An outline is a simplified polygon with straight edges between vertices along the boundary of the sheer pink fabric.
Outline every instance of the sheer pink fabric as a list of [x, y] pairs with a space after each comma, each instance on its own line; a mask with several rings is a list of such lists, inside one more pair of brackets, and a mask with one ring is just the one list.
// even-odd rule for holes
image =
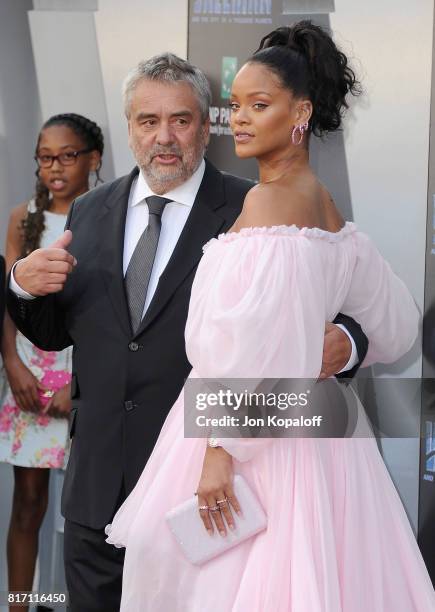
[[[427, 612], [435, 610], [433, 589], [407, 518], [373, 438], [329, 439], [220, 440], [233, 457], [235, 471], [243, 475], [257, 494], [268, 516], [268, 530], [198, 568], [186, 561], [163, 520], [166, 512], [193, 495], [199, 480], [205, 448], [205, 439], [183, 439], [183, 396], [182, 392], [169, 414], [152, 455], [137, 484], [108, 527], [108, 542], [126, 548], [121, 611], [126, 612], [308, 612]], [[392, 272], [368, 238], [349, 223], [338, 233], [284, 226], [247, 229], [211, 240], [207, 245], [194, 281], [186, 332], [187, 353], [193, 368], [191, 376], [208, 378], [317, 377], [320, 372], [325, 320], [331, 321], [339, 311], [350, 315], [360, 322], [371, 343], [366, 363], [396, 360], [409, 349], [416, 337], [419, 315], [407, 288]]]

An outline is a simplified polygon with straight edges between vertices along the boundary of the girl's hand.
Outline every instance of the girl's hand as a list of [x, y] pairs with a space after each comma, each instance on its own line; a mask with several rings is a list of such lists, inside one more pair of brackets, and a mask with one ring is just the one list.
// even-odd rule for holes
[[69, 383], [56, 392], [43, 409], [41, 413], [57, 418], [67, 418], [71, 410], [71, 387], [70, 383]]
[[241, 510], [233, 489], [233, 467], [232, 456], [220, 447], [207, 447], [204, 459], [202, 472], [197, 491], [199, 510], [200, 515], [205, 527], [211, 536], [214, 531], [214, 524], [222, 537], [227, 534], [226, 523], [230, 529], [235, 529], [235, 522], [231, 510], [231, 506], [237, 514], [241, 515]]
[[18, 356], [18, 355], [11, 359], [6, 359], [4, 364], [10, 387], [16, 402], [21, 410], [31, 412], [39, 412], [42, 407], [39, 395], [39, 391], [46, 391], [43, 386], [33, 374], [24, 364]]

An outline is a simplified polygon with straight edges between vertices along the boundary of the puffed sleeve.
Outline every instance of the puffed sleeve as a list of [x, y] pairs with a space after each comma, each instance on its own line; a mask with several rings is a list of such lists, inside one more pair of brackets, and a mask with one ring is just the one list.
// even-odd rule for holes
[[237, 236], [233, 239], [217, 240], [206, 250], [194, 281], [186, 330], [186, 342], [188, 357], [194, 369], [202, 378], [317, 377], [320, 371], [325, 323], [325, 278], [322, 272], [321, 254], [310, 239], [300, 235], [260, 234]]
[[[419, 314], [413, 299], [403, 282], [396, 276], [369, 239], [348, 223], [343, 230], [336, 235], [316, 229], [293, 231], [288, 228], [258, 228], [242, 230], [239, 234], [228, 234], [219, 240], [212, 240], [205, 252], [194, 281], [186, 330], [187, 354], [197, 378], [216, 380], [286, 378], [317, 379], [321, 369], [325, 322], [333, 320], [339, 311], [358, 320], [369, 340], [369, 351], [363, 365], [375, 362], [393, 362], [409, 350], [417, 335]], [[231, 438], [220, 440], [221, 445], [240, 461], [248, 460], [271, 440]]]
[[350, 287], [340, 311], [354, 318], [361, 326], [369, 341], [369, 348], [362, 367], [367, 366], [377, 362], [386, 363], [395, 362], [411, 348], [417, 337], [420, 314], [413, 298], [406, 286], [393, 272], [390, 265], [386, 262], [370, 239], [364, 233], [356, 232], [353, 237], [356, 243], [356, 250], [357, 256]]
[[[186, 330], [186, 344], [188, 357], [198, 378], [225, 380], [228, 384], [228, 379], [317, 378], [321, 368], [325, 323], [325, 280], [322, 270], [321, 255], [310, 240], [301, 235], [260, 234], [232, 237], [228, 234], [225, 240], [215, 240], [206, 250], [194, 281]], [[220, 444], [237, 459], [244, 462], [270, 441], [234, 438], [220, 439]]]

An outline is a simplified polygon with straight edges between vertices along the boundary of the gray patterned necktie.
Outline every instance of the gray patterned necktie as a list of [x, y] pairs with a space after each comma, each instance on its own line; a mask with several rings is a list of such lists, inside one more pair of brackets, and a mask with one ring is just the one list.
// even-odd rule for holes
[[156, 253], [161, 229], [161, 218], [165, 205], [172, 200], [158, 196], [148, 196], [146, 200], [149, 210], [149, 222], [147, 227], [139, 239], [128, 266], [125, 278], [125, 284], [131, 321], [132, 330], [135, 333], [139, 327], [142, 318], [148, 287]]

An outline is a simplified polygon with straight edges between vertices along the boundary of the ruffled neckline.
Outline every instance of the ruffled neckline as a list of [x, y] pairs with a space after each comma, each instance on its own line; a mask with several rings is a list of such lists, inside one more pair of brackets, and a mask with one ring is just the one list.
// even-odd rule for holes
[[204, 252], [213, 242], [221, 242], [225, 243], [232, 242], [241, 238], [263, 235], [286, 236], [298, 235], [310, 238], [325, 240], [329, 242], [338, 242], [350, 234], [354, 233], [357, 229], [355, 223], [351, 222], [346, 222], [344, 226], [337, 232], [332, 232], [315, 227], [311, 228], [306, 227], [300, 228], [295, 225], [281, 225], [271, 226], [251, 227], [243, 228], [237, 232], [220, 233], [217, 238], [213, 238], [206, 243], [203, 247]]

